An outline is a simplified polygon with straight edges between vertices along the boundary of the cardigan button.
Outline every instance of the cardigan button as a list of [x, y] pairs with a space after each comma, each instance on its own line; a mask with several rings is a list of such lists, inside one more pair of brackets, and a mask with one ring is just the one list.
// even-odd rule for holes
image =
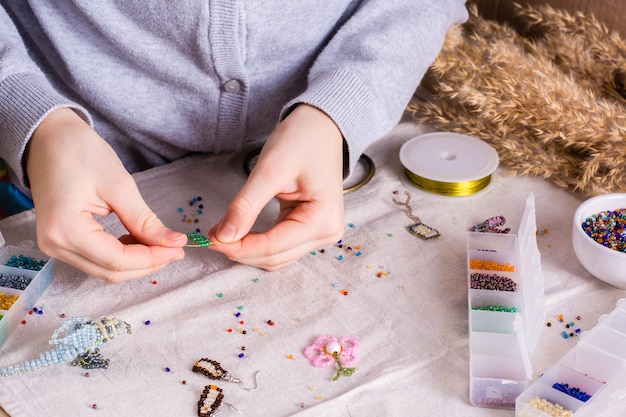
[[240, 91], [241, 87], [241, 85], [239, 81], [235, 79], [230, 79], [223, 84], [223, 88], [225, 92], [230, 93], [235, 93]]

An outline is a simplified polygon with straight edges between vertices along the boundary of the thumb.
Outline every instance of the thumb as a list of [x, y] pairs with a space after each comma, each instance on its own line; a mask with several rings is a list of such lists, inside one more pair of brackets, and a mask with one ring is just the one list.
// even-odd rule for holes
[[257, 180], [260, 176], [254, 174], [254, 170], [247, 182], [231, 202], [224, 216], [218, 224], [215, 230], [215, 237], [219, 242], [228, 243], [234, 242], [239, 240], [249, 233], [263, 207], [273, 198], [276, 193], [272, 191], [273, 187], [270, 181], [263, 181]]
[[174, 231], [166, 227], [152, 210], [147, 205], [136, 188], [134, 192], [124, 193], [124, 198], [116, 198], [110, 203], [113, 211], [117, 214], [121, 222], [126, 228], [131, 236], [139, 242], [150, 246], [173, 247], [183, 247], [187, 242], [187, 236], [183, 233]]

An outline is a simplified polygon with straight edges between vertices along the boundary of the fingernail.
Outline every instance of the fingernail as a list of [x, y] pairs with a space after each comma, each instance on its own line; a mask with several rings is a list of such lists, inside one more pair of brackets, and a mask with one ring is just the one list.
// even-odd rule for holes
[[230, 223], [220, 223], [217, 229], [216, 234], [217, 239], [222, 242], [232, 242], [235, 237], [236, 230], [235, 226]]
[[187, 237], [185, 234], [171, 230], [167, 230], [165, 234], [165, 239], [171, 241], [175, 242], [178, 241], [187, 241]]

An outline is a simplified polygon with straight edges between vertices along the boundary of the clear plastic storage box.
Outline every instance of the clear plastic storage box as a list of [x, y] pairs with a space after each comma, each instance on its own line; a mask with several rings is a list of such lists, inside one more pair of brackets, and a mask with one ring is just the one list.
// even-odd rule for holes
[[[4, 238], [0, 232], [0, 295], [4, 301], [16, 298], [8, 310], [0, 308], [0, 347], [7, 340], [11, 332], [22, 323], [28, 313], [36, 304], [37, 300], [50, 284], [54, 277], [54, 259], [47, 256], [41, 252], [32, 249], [32, 242], [25, 242], [19, 246], [6, 246]], [[43, 266], [37, 270], [6, 265], [12, 258], [23, 256], [40, 262]], [[19, 285], [8, 286], [7, 281], [17, 282], [13, 277], [19, 277]]]
[[[551, 417], [549, 410], [557, 408], [561, 416], [585, 417], [615, 416], [611, 411], [615, 404], [626, 398], [626, 321], [626, 298], [618, 301], [616, 309], [609, 314], [601, 317], [597, 326], [589, 331], [582, 333], [576, 346], [565, 355], [532, 385], [519, 396], [516, 402], [516, 417]], [[576, 392], [581, 391], [584, 395], [574, 395], [555, 388], [555, 384], [567, 384], [570, 389]]]
[[467, 232], [469, 329], [470, 349], [470, 402], [475, 406], [514, 408], [516, 399], [527, 387], [532, 375], [530, 356], [536, 345], [545, 315], [545, 306], [540, 256], [537, 246], [534, 195], [528, 197], [519, 229], [517, 234]]

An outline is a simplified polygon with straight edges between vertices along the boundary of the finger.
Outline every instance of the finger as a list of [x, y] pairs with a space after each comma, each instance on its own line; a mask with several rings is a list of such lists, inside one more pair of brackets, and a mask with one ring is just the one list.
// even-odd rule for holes
[[109, 280], [115, 280], [116, 275], [122, 277], [129, 276], [138, 277], [157, 270], [170, 263], [184, 257], [184, 250], [180, 248], [170, 248], [156, 245], [134, 244], [125, 245], [112, 235], [103, 230], [102, 226], [88, 213], [83, 213], [75, 219], [67, 233], [74, 238], [70, 241], [52, 245], [56, 252], [50, 255], [63, 261], [71, 264], [97, 277]]
[[[264, 233], [250, 233], [240, 240], [232, 243], [218, 243], [210, 248], [223, 253], [229, 258], [238, 262], [272, 270], [281, 266], [295, 261], [305, 254], [316, 248], [330, 243], [334, 243], [340, 239], [343, 232], [342, 222], [334, 226], [326, 221], [316, 226], [313, 222], [304, 222], [293, 219], [298, 217], [298, 211], [303, 211], [302, 205], [308, 203], [301, 203], [286, 218]], [[334, 216], [329, 213], [329, 218], [342, 219], [342, 211]]]
[[132, 270], [116, 271], [111, 270], [96, 264], [78, 253], [62, 250], [56, 258], [62, 261], [72, 265], [89, 275], [112, 283], [117, 283], [142, 277], [157, 272], [169, 264], [169, 262], [161, 264], [156, 264], [149, 268]]
[[221, 243], [211, 247], [212, 249], [222, 253], [232, 260], [236, 262], [261, 268], [270, 271], [274, 271], [296, 262], [304, 255], [315, 249], [338, 240], [330, 239], [322, 239], [306, 242], [293, 246], [286, 250], [275, 253], [268, 252], [264, 253], [260, 253], [256, 251], [247, 251], [246, 248], [251, 246], [257, 248], [260, 244], [258, 238], [261, 238], [260, 234], [249, 234], [240, 241], [228, 244]]
[[174, 231], [166, 227], [155, 214], [147, 205], [141, 196], [133, 179], [129, 176], [126, 180], [126, 184], [115, 189], [118, 190], [126, 190], [126, 192], [118, 192], [108, 195], [109, 204], [113, 212], [115, 212], [122, 223], [129, 232], [137, 241], [150, 246], [175, 247], [179, 248], [184, 246], [187, 241], [187, 236], [182, 233]]
[[220, 221], [215, 230], [215, 239], [220, 242], [227, 243], [238, 241], [250, 231], [263, 207], [284, 187], [282, 183], [284, 175], [269, 173], [257, 166], [248, 179], [240, 191], [235, 197], [229, 206], [224, 216]]

